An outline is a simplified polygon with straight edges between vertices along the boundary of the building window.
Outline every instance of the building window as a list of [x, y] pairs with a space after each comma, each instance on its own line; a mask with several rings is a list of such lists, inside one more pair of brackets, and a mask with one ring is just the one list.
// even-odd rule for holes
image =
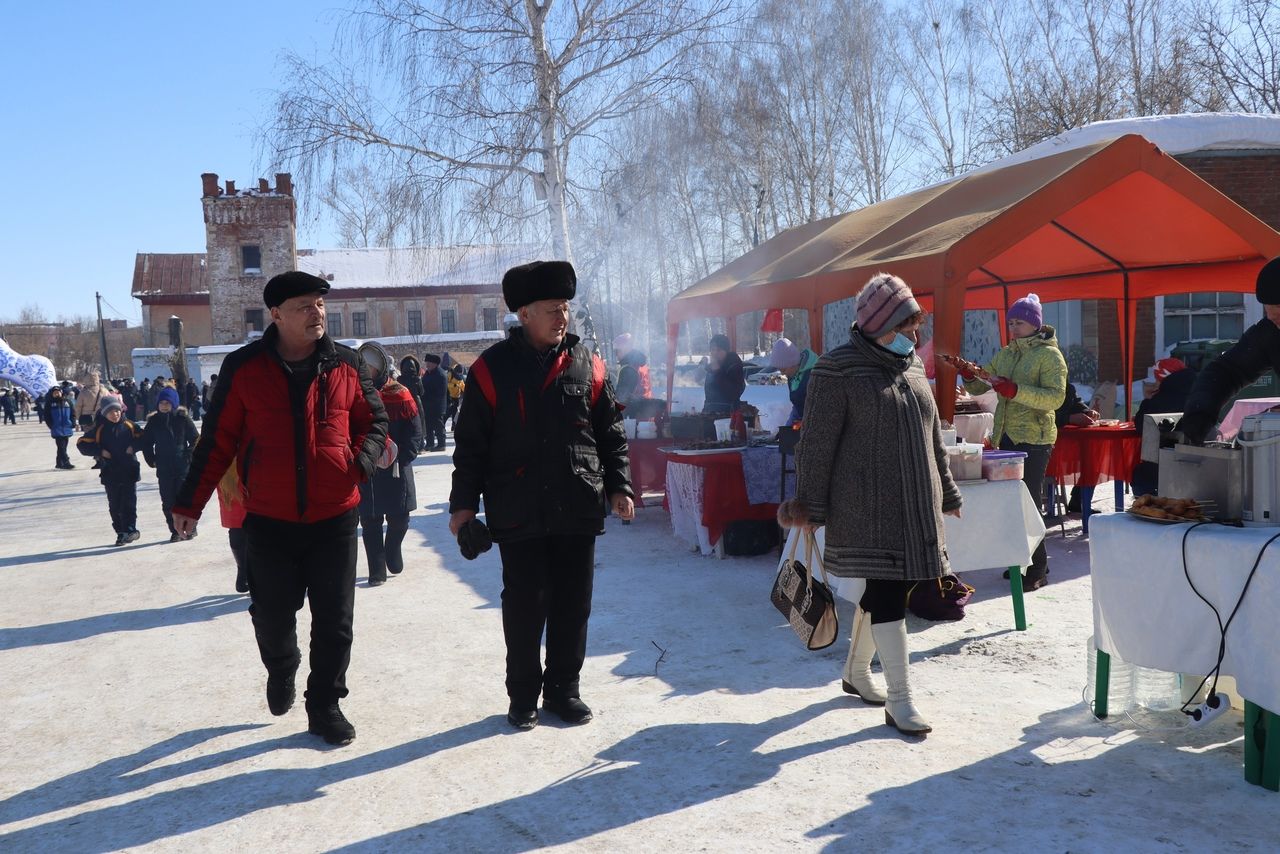
[[261, 275], [261, 254], [259, 245], [245, 245], [241, 247], [243, 275]]
[[1167, 346], [1182, 341], [1216, 339], [1239, 339], [1244, 332], [1244, 308], [1243, 293], [1220, 292], [1201, 293], [1168, 295], [1164, 299], [1164, 340]]
[[358, 338], [365, 336], [367, 333], [367, 324], [366, 320], [367, 316], [365, 312], [352, 312], [352, 335]]
[[330, 336], [336, 338], [342, 337], [343, 333], [343, 320], [342, 313], [327, 313], [327, 331]]
[[264, 329], [264, 309], [246, 309], [244, 312], [244, 321], [246, 333], [253, 332], [262, 332]]
[[456, 332], [456, 311], [453, 309], [442, 309], [440, 313], [440, 328], [442, 333], [452, 333]]
[[498, 312], [497, 308], [482, 308], [483, 331], [498, 330]]
[[407, 314], [408, 330], [408, 335], [418, 335], [422, 334], [422, 312], [419, 310], [409, 310]]

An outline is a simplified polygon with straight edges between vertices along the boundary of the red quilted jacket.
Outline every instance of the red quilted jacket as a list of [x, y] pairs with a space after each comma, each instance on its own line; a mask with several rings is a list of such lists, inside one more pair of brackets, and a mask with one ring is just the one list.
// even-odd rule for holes
[[380, 396], [356, 352], [325, 337], [318, 343], [319, 369], [307, 392], [303, 411], [295, 411], [290, 400], [287, 367], [276, 352], [277, 328], [271, 324], [262, 338], [230, 354], [223, 363], [188, 474], [177, 495], [173, 512], [197, 519], [229, 465], [236, 462], [246, 512], [284, 521], [311, 522], [332, 518], [359, 505], [358, 484], [370, 478], [387, 439], [387, 418]]

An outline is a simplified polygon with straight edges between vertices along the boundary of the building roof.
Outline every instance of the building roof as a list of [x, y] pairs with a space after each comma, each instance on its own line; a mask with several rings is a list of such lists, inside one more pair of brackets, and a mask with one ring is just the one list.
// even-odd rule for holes
[[209, 291], [204, 253], [137, 253], [131, 294], [136, 298], [181, 295], [207, 295]]
[[530, 245], [500, 245], [480, 246], [326, 249], [302, 249], [298, 251], [297, 269], [330, 280], [334, 290], [351, 287], [445, 287], [499, 283], [508, 268], [537, 259], [539, 251]]

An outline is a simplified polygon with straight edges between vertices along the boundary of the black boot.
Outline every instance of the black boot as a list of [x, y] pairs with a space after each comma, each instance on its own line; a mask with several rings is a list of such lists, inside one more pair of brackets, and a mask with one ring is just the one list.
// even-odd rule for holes
[[271, 714], [275, 716], [281, 716], [287, 713], [292, 707], [295, 701], [296, 695], [295, 681], [296, 669], [286, 673], [269, 675], [266, 688], [267, 701]]
[[1028, 567], [1027, 573], [1023, 576], [1022, 583], [1024, 592], [1030, 592], [1041, 588], [1047, 585], [1047, 568]]
[[539, 722], [538, 708], [524, 706], [513, 701], [510, 705], [507, 716], [508, 723], [517, 729], [526, 730], [535, 728]]
[[355, 728], [344, 716], [336, 700], [328, 704], [316, 705], [308, 702], [306, 707], [308, 718], [308, 732], [321, 736], [327, 744], [338, 745], [350, 744], [355, 738]]
[[543, 708], [555, 714], [566, 723], [573, 724], [584, 724], [592, 720], [593, 714], [590, 708], [578, 697], [544, 697]]
[[249, 592], [249, 587], [247, 575], [244, 571], [238, 570], [235, 583], [235, 590], [239, 593], [245, 593]]

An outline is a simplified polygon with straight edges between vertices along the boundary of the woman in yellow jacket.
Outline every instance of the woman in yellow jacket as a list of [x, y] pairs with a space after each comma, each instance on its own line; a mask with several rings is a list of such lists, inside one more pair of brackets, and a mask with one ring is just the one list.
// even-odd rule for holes
[[[1009, 340], [985, 368], [991, 378], [990, 385], [999, 395], [994, 419], [993, 440], [1001, 450], [1013, 450], [1026, 452], [1023, 480], [1038, 506], [1042, 504], [1043, 478], [1057, 435], [1055, 412], [1063, 404], [1067, 383], [1067, 367], [1052, 327], [1044, 325], [1042, 307], [1037, 294], [1030, 294], [1012, 305], [1007, 313]], [[1047, 558], [1043, 540], [1034, 553], [1031, 565], [1023, 579], [1024, 590], [1035, 590], [1047, 584]], [[973, 393], [982, 393], [988, 385], [969, 371], [961, 371], [966, 389]]]

